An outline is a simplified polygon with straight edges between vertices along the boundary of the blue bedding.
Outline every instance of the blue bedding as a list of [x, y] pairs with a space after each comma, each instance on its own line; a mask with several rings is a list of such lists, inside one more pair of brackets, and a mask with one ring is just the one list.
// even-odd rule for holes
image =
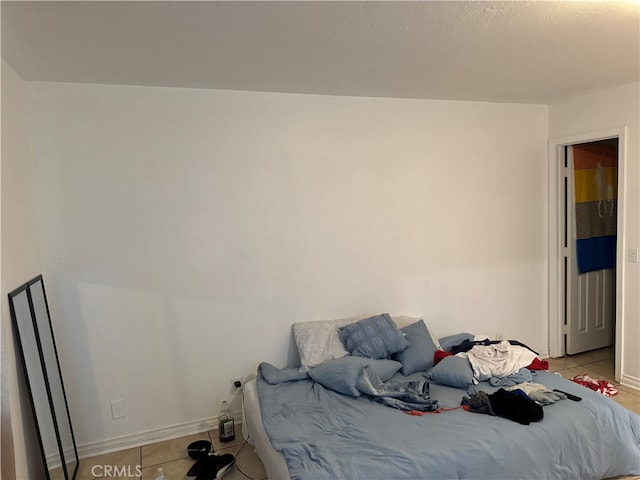
[[[350, 397], [326, 388], [303, 375], [294, 376], [282, 375], [276, 381], [266, 382], [259, 368], [257, 382], [262, 419], [273, 448], [283, 454], [292, 480], [303, 479], [537, 479], [600, 479], [624, 475], [640, 475], [640, 417], [606, 397], [549, 372], [538, 372], [535, 382], [581, 396], [583, 401], [562, 400], [544, 407], [544, 420], [525, 426], [506, 419], [457, 409], [415, 417], [375, 402], [366, 396]], [[466, 391], [432, 383], [429, 394], [444, 408], [458, 407]], [[491, 393], [498, 389], [482, 381], [475, 389]]]

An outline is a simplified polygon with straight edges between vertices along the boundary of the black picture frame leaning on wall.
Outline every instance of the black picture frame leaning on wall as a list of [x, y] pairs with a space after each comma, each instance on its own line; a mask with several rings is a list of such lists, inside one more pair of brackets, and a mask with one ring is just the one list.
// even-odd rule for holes
[[10, 313], [20, 346], [20, 354], [29, 391], [29, 397], [34, 416], [39, 444], [47, 480], [74, 480], [78, 471], [79, 461], [63, 379], [42, 275], [38, 275], [8, 294]]

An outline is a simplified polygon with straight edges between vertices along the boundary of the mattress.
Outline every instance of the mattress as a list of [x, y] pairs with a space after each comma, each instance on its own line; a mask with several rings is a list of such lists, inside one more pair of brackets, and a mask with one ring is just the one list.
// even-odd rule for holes
[[243, 421], [242, 425], [244, 437], [255, 449], [264, 466], [267, 475], [270, 480], [290, 480], [289, 473], [284, 456], [280, 453], [273, 449], [263, 425], [257, 391], [256, 379], [246, 382], [243, 388], [243, 410], [242, 408]]
[[[254, 445], [270, 479], [363, 478], [519, 478], [598, 479], [640, 473], [640, 422], [638, 416], [609, 399], [549, 372], [540, 372], [536, 381], [584, 397], [580, 403], [566, 400], [545, 407], [544, 421], [526, 426], [500, 418], [459, 410], [415, 417], [362, 398], [354, 399], [326, 389], [311, 380], [289, 382], [279, 385], [270, 385], [259, 379], [245, 384], [244, 426], [248, 441]], [[465, 391], [434, 384], [430, 393], [446, 407], [456, 407]], [[496, 389], [483, 381], [477, 388], [490, 392]]]

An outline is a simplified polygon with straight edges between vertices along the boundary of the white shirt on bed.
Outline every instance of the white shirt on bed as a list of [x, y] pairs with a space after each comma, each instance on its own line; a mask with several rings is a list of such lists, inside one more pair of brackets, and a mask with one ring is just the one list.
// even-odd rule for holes
[[469, 361], [473, 370], [474, 376], [478, 381], [482, 381], [487, 380], [492, 377], [505, 377], [515, 373], [521, 368], [526, 367], [536, 358], [536, 354], [527, 348], [520, 346], [511, 344], [506, 340], [497, 344], [487, 345], [474, 345], [465, 355]]

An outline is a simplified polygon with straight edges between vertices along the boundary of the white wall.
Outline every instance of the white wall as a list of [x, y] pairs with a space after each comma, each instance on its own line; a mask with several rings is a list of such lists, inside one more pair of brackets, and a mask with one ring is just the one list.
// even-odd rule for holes
[[2, 478], [44, 478], [39, 453], [39, 448], [28, 397], [28, 393], [22, 370], [7, 302], [7, 294], [39, 273], [42, 268], [39, 238], [35, 163], [31, 146], [28, 123], [27, 85], [3, 60], [2, 65], [2, 152], [1, 175], [1, 225], [2, 233], [1, 256], [2, 260], [0, 282], [1, 286], [2, 354]]
[[[634, 83], [560, 101], [549, 106], [549, 138], [554, 138], [585, 134], [614, 128], [627, 127], [626, 136], [626, 160], [624, 177], [626, 197], [621, 199], [624, 205], [624, 252], [625, 258], [630, 248], [639, 248], [640, 242], [640, 83]], [[621, 369], [623, 382], [636, 386], [640, 385], [640, 351], [637, 346], [640, 335], [640, 287], [639, 264], [625, 261], [623, 271], [623, 285], [624, 305], [622, 329], [624, 346]]]
[[[514, 337], [544, 352], [547, 348], [547, 106], [361, 98], [137, 87], [37, 83], [32, 85], [39, 187], [42, 193], [44, 262], [53, 313], [61, 333], [59, 344], [78, 442], [81, 446], [214, 416], [229, 390], [229, 377], [251, 374], [262, 359], [281, 366], [287, 362], [291, 322], [384, 311], [422, 315], [439, 336], [463, 330]], [[108, 402], [124, 398], [128, 417], [112, 421]]]

